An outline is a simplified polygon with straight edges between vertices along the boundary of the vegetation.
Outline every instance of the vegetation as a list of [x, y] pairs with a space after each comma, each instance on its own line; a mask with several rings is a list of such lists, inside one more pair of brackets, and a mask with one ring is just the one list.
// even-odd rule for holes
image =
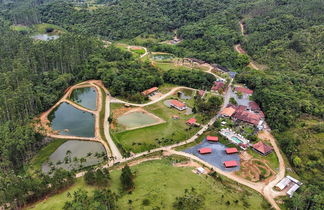
[[173, 205], [174, 208], [180, 210], [189, 210], [202, 209], [204, 208], [203, 203], [204, 205], [204, 196], [199, 194], [195, 191], [195, 188], [191, 188], [191, 190], [185, 189], [185, 194], [181, 197], [176, 197], [176, 200]]
[[122, 187], [124, 191], [129, 191], [133, 190], [135, 186], [134, 185], [134, 180], [133, 182], [134, 176], [131, 171], [128, 165], [125, 165], [122, 170], [121, 174], [120, 179], [122, 186]]
[[99, 169], [93, 170], [95, 169], [90, 169], [86, 172], [84, 176], [84, 181], [85, 179], [86, 184], [90, 185], [94, 185], [102, 187], [105, 187], [109, 185], [110, 183], [110, 175], [108, 169], [104, 168], [103, 169]]

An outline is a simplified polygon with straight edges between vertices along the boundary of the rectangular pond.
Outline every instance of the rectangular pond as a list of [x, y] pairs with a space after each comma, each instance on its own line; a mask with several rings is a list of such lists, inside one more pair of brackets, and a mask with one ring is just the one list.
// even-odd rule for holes
[[95, 116], [91, 113], [80, 110], [67, 103], [63, 103], [58, 106], [58, 108], [52, 112], [49, 116], [49, 120], [51, 121], [51, 126], [53, 130], [57, 131], [61, 135], [65, 135], [83, 137], [95, 137]]
[[[202, 143], [187, 149], [183, 151], [185, 152], [196, 156], [203, 160], [220, 169], [227, 172], [238, 171], [240, 168], [240, 159], [239, 154], [233, 154], [227, 155], [225, 149], [228, 148], [224, 145], [218, 142], [217, 143], [211, 142], [206, 141], [208, 140], [204, 140]], [[236, 161], [238, 164], [238, 166], [230, 168], [225, 168], [224, 163], [224, 161], [232, 161], [232, 160]], [[205, 147], [213, 149], [211, 150], [213, 151], [209, 154], [200, 154], [198, 150], [202, 148], [207, 148]]]
[[67, 170], [79, 169], [81, 164], [83, 168], [84, 167], [95, 165], [103, 161], [103, 157], [107, 155], [102, 144], [98, 142], [85, 141], [73, 140], [69, 140], [64, 143], [54, 152], [50, 155], [48, 160], [42, 166], [42, 171], [45, 173], [49, 173], [51, 170], [51, 168], [62, 168]]
[[88, 109], [92, 110], [96, 110], [97, 104], [96, 105], [97, 99], [97, 93], [95, 88], [93, 87], [86, 87], [84, 88], [80, 88], [73, 90], [71, 95], [70, 98], [73, 102], [77, 103], [82, 106]]

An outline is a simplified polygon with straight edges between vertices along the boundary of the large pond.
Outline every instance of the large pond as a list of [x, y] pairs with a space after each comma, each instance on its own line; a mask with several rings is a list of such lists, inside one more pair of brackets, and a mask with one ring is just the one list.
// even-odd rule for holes
[[96, 89], [93, 87], [87, 87], [85, 88], [80, 88], [73, 90], [73, 91], [70, 97], [72, 101], [73, 101], [79, 104], [84, 107], [92, 110], [96, 110], [96, 102], [97, 96]]
[[83, 141], [75, 140], [69, 140], [64, 143], [59, 147], [58, 147], [56, 151], [51, 154], [47, 162], [43, 163], [42, 168], [42, 172], [46, 173], [50, 172], [51, 168], [63, 168], [67, 170], [78, 169], [80, 168], [98, 164], [98, 163], [102, 162], [106, 154], [105, 150], [102, 144], [98, 142]]
[[48, 41], [58, 39], [59, 37], [58, 35], [54, 35], [42, 34], [38, 34], [31, 37], [36, 40]]
[[152, 55], [152, 57], [153, 59], [158, 61], [169, 60], [173, 59], [175, 57], [171, 54], [156, 54]]
[[122, 125], [126, 127], [126, 129], [130, 129], [138, 127], [141, 127], [159, 122], [160, 121], [156, 118], [144, 112], [138, 111], [134, 112], [131, 112], [121, 116], [117, 118], [117, 122]]
[[53, 130], [59, 131], [59, 134], [64, 135], [76, 136], [81, 137], [94, 137], [95, 133], [95, 116], [88, 112], [82, 111], [78, 109], [67, 103], [63, 103], [52, 113], [51, 113], [49, 117], [51, 121], [51, 126]]

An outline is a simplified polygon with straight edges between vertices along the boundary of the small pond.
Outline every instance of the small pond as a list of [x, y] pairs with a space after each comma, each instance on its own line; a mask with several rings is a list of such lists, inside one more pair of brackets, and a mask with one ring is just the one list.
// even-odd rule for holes
[[175, 57], [171, 54], [154, 54], [153, 53], [152, 58], [157, 61], [169, 60], [174, 58]]
[[122, 125], [126, 127], [126, 129], [130, 129], [138, 127], [140, 127], [152, 124], [159, 122], [159, 120], [148, 114], [144, 112], [137, 111], [135, 112], [131, 112], [121, 116], [117, 118], [117, 122]]
[[76, 169], [80, 168], [81, 163], [83, 168], [88, 166], [95, 165], [103, 161], [103, 158], [106, 154], [104, 147], [101, 143], [97, 142], [84, 141], [74, 140], [69, 140], [64, 143], [59, 147], [58, 147], [56, 151], [51, 154], [47, 162], [43, 163], [42, 170], [44, 173], [48, 173], [51, 169], [51, 167], [62, 168], [68, 170]]
[[67, 135], [83, 137], [94, 137], [95, 133], [95, 116], [88, 112], [82, 111], [78, 109], [67, 103], [61, 103], [59, 107], [50, 114], [49, 118], [51, 122], [51, 126], [53, 130], [57, 130], [62, 135]]
[[86, 108], [93, 110], [96, 110], [96, 102], [97, 96], [96, 89], [93, 87], [88, 87], [84, 88], [80, 88], [73, 90], [72, 95], [71, 93], [70, 99], [75, 102]]
[[48, 41], [58, 39], [59, 37], [58, 35], [54, 35], [42, 34], [38, 34], [31, 37], [36, 40]]

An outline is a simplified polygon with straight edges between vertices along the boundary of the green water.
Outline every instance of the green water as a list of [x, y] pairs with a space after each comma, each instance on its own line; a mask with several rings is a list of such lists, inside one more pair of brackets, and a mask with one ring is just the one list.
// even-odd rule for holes
[[160, 61], [165, 60], [169, 60], [174, 58], [174, 56], [170, 54], [156, 54], [152, 55], [152, 58], [155, 60]]
[[[57, 168], [63, 168], [67, 170], [77, 169], [80, 168], [81, 160], [79, 159], [83, 158], [87, 161], [82, 162], [82, 167], [90, 166], [95, 165], [103, 161], [103, 158], [106, 153], [104, 147], [100, 143], [96, 142], [85, 141], [73, 140], [69, 140], [56, 149], [57, 150], [51, 154], [47, 162], [43, 163], [42, 170], [45, 174], [49, 172], [51, 168], [53, 166]], [[52, 166], [49, 163], [52, 162]]]
[[70, 98], [71, 98], [72, 101], [81, 105], [82, 106], [91, 110], [96, 110], [96, 102], [97, 96], [96, 89], [93, 87], [87, 87], [85, 88], [80, 88], [73, 90], [73, 91]]
[[131, 113], [124, 115], [118, 118], [117, 117], [117, 122], [122, 125], [129, 129], [136, 127], [143, 126], [158, 122], [159, 121], [155, 118], [145, 113], [141, 112], [131, 112]]
[[59, 134], [64, 135], [69, 135], [83, 137], [94, 137], [95, 133], [95, 118], [92, 113], [82, 111], [78, 109], [67, 103], [61, 103], [58, 108], [51, 113], [49, 118], [51, 119], [51, 126], [53, 130], [60, 130]]
[[243, 142], [238, 138], [234, 136], [230, 138], [235, 141], [235, 142], [239, 144]]

